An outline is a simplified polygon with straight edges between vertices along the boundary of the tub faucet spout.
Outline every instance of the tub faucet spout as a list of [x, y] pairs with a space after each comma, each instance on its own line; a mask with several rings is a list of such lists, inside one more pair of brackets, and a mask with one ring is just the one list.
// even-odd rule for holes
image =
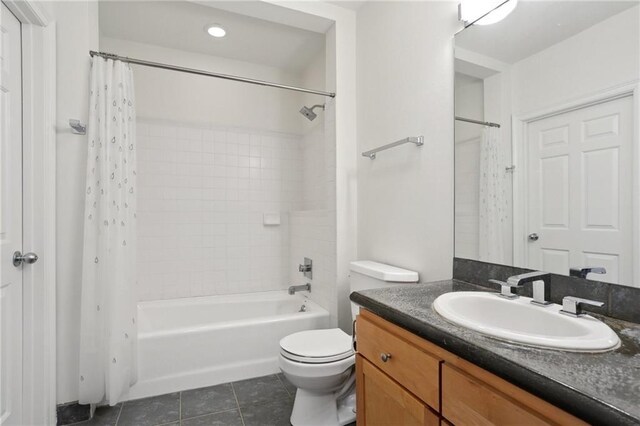
[[288, 289], [288, 294], [293, 295], [297, 292], [300, 291], [306, 291], [311, 292], [311, 285], [312, 284], [308, 283], [304, 285], [292, 286], [291, 285]]

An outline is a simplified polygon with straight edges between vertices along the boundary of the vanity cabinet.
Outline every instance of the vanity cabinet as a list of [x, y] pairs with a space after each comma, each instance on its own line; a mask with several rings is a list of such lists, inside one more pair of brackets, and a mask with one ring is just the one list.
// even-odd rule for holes
[[[366, 419], [366, 424], [370, 426], [383, 426], [398, 425], [415, 426], [424, 425], [435, 426], [440, 425], [440, 416], [426, 404], [361, 356], [357, 356], [356, 365], [358, 375], [357, 379], [361, 382], [356, 386], [361, 386], [367, 402], [362, 407], [358, 406], [358, 410], [363, 409], [362, 417]], [[360, 411], [357, 424], [365, 423], [360, 418]]]
[[415, 335], [385, 320], [362, 308], [356, 322], [357, 355], [356, 362], [357, 409], [357, 426], [426, 425], [582, 425], [586, 423], [539, 398]]

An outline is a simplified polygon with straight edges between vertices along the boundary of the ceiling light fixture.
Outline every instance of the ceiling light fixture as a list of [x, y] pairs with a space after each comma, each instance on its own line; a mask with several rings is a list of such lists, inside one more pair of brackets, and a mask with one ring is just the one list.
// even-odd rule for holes
[[490, 25], [499, 22], [505, 18], [516, 8], [518, 0], [509, 0], [501, 5], [495, 9], [490, 13], [484, 17], [475, 22], [475, 24], [482, 25]]
[[221, 38], [225, 36], [226, 34], [226, 30], [218, 24], [212, 24], [205, 27], [205, 31], [211, 36], [217, 38]]
[[459, 14], [460, 20], [464, 21], [465, 25], [477, 24], [480, 25], [488, 25], [496, 23], [504, 19], [516, 8], [518, 0], [461, 0], [459, 7]]

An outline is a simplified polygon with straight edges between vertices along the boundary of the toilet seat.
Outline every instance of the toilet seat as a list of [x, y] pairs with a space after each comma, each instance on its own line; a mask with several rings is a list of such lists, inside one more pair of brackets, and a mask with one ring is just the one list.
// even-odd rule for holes
[[289, 360], [309, 364], [322, 364], [340, 361], [351, 357], [354, 353], [352, 345], [351, 337], [339, 328], [334, 329], [316, 330], [309, 330], [296, 333], [287, 336], [280, 341], [281, 355]]

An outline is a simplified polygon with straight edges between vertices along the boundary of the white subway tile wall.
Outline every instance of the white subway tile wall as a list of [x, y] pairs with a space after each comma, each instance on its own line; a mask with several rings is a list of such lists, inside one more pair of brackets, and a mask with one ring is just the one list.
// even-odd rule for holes
[[[300, 135], [280, 134], [246, 129], [207, 127], [176, 123], [171, 124], [138, 118], [139, 199], [138, 204], [138, 300], [152, 300], [207, 295], [239, 293], [284, 289], [289, 285], [290, 247], [288, 212], [302, 208], [302, 144]], [[277, 226], [264, 226], [263, 213], [281, 213], [281, 224]]]
[[319, 117], [315, 120], [322, 121], [318, 123], [303, 136], [302, 159], [304, 166], [302, 173], [303, 185], [304, 190], [302, 193], [302, 210], [319, 210], [328, 208], [327, 201], [327, 164], [325, 140], [324, 135], [324, 117]]
[[[293, 211], [290, 216], [290, 281], [294, 284], [312, 283], [310, 298], [330, 312], [333, 326], [337, 326], [338, 304], [338, 295], [336, 265], [337, 256], [336, 237], [336, 202], [335, 198], [336, 172], [335, 103], [331, 100], [326, 103], [326, 108], [323, 115], [318, 117], [318, 123], [305, 134], [302, 148], [303, 176], [302, 211]], [[304, 256], [313, 259], [313, 280], [306, 280], [298, 270], [298, 265], [303, 262]], [[341, 303], [350, 303], [346, 300]]]
[[[330, 312], [332, 320], [336, 319], [337, 311], [336, 266], [336, 248], [335, 227], [335, 213], [327, 210], [314, 210], [292, 212], [290, 218], [291, 282], [295, 284], [302, 284], [310, 282], [312, 286], [311, 299]], [[308, 281], [298, 270], [298, 265], [303, 262], [304, 256], [313, 259], [313, 279]]]

